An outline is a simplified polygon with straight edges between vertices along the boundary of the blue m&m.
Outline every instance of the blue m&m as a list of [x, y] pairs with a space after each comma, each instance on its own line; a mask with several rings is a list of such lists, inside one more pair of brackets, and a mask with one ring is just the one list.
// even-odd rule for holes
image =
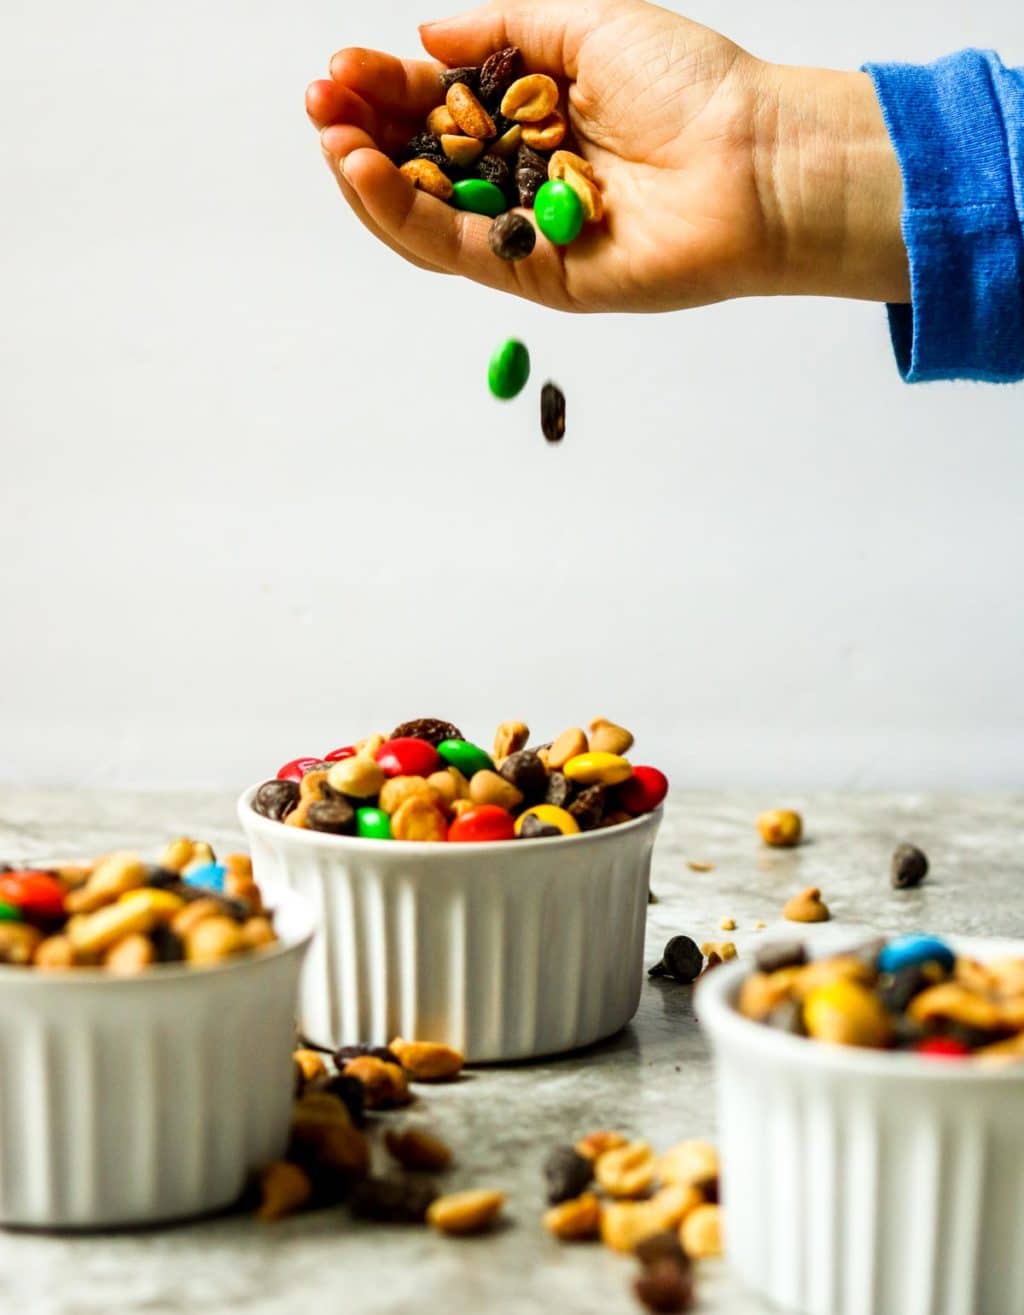
[[954, 968], [955, 956], [951, 948], [938, 937], [920, 934], [912, 934], [895, 938], [888, 942], [879, 954], [878, 967], [880, 972], [891, 974], [913, 967], [922, 966], [928, 963], [936, 963], [949, 973]]

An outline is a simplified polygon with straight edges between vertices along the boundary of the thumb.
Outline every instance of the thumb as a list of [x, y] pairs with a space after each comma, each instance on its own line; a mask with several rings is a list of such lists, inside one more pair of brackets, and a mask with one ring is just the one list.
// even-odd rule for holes
[[528, 71], [546, 73], [550, 76], [576, 78], [579, 51], [587, 32], [597, 24], [606, 5], [600, 0], [507, 0], [496, 0], [489, 4], [455, 17], [423, 25], [420, 29], [421, 40], [428, 53], [451, 67], [480, 64], [490, 55], [507, 46], [514, 45], [521, 48]]

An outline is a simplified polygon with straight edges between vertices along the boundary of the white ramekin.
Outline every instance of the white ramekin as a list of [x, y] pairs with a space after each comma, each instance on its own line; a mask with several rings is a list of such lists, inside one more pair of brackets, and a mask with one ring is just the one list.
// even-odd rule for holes
[[[827, 1045], [788, 1035], [743, 1018], [734, 1007], [739, 987], [750, 966], [741, 962], [715, 969], [699, 985], [696, 1007], [716, 1057], [719, 1127], [728, 1258], [744, 1284], [777, 1307], [804, 1315], [1022, 1315], [1024, 1306], [1024, 1070]], [[981, 958], [1024, 953], [1024, 946], [950, 938], [955, 949]]]
[[206, 969], [170, 964], [127, 979], [89, 968], [62, 973], [0, 966], [0, 1225], [44, 1229], [92, 1229], [168, 1222], [222, 1209], [239, 1197], [251, 1172], [281, 1154], [287, 1141], [293, 1085], [292, 1055], [299, 970], [313, 930], [311, 911], [295, 896], [273, 901], [280, 945]]
[[312, 902], [320, 923], [302, 978], [300, 1016], [303, 1033], [320, 1044], [383, 1043], [399, 1035], [449, 1044], [475, 1062], [512, 1060], [571, 1050], [616, 1033], [634, 1016], [640, 999], [650, 862], [662, 810], [625, 824], [565, 838], [474, 844], [386, 842], [321, 834], [268, 820], [252, 811], [253, 786], [239, 800], [239, 816], [251, 849], [256, 880], [267, 893], [293, 889]]

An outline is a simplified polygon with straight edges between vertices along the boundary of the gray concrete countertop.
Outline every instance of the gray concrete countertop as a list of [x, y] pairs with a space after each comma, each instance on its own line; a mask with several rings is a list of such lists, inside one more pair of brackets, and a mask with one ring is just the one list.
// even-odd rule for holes
[[[456, 1242], [423, 1230], [354, 1225], [341, 1210], [303, 1216], [268, 1227], [238, 1216], [170, 1230], [124, 1235], [61, 1237], [0, 1233], [0, 1310], [35, 1315], [290, 1314], [298, 1310], [384, 1315], [423, 1311], [634, 1315], [633, 1263], [595, 1246], [562, 1247], [542, 1232], [540, 1164], [547, 1149], [597, 1126], [617, 1127], [663, 1148], [685, 1137], [714, 1135], [712, 1071], [686, 987], [655, 981], [645, 983], [640, 1011], [630, 1027], [610, 1042], [564, 1059], [473, 1071], [456, 1086], [424, 1090], [415, 1114], [448, 1138], [459, 1158], [449, 1183], [501, 1187], [509, 1196], [509, 1224], [490, 1237]], [[820, 795], [782, 800], [752, 796], [675, 793], [656, 849], [647, 961], [654, 962], [669, 935], [684, 931], [699, 939], [734, 939], [741, 955], [783, 927], [779, 913], [788, 895], [811, 883], [821, 887], [837, 922], [806, 930], [809, 939], [841, 937], [856, 929], [949, 931], [1023, 937], [1024, 798]], [[240, 847], [231, 796], [179, 793], [117, 794], [0, 788], [0, 860], [67, 857], [126, 847], [152, 852], [172, 834], [189, 833], [221, 847]], [[757, 811], [775, 805], [797, 807], [805, 816], [809, 841], [795, 851], [766, 851], [753, 830]], [[743, 1295], [723, 1264], [707, 1264], [700, 1269], [700, 1311], [763, 1315], [765, 1307]], [[902, 839], [921, 845], [932, 859], [932, 875], [920, 890], [894, 893], [888, 885], [888, 855]], [[736, 918], [735, 934], [717, 930], [723, 916]], [[712, 872], [693, 872], [687, 861], [714, 863]]]

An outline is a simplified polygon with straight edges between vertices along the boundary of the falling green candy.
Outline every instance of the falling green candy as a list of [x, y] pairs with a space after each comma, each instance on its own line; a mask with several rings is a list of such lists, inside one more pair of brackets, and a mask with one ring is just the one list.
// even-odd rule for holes
[[585, 219], [583, 205], [575, 191], [565, 181], [553, 180], [543, 184], [537, 192], [534, 205], [535, 220], [541, 232], [555, 245], [564, 246], [576, 240], [583, 228]]
[[510, 339], [500, 346], [491, 358], [488, 374], [488, 384], [493, 395], [502, 400], [509, 400], [517, 396], [525, 386], [530, 376], [530, 360], [529, 351], [523, 343], [514, 339]]

